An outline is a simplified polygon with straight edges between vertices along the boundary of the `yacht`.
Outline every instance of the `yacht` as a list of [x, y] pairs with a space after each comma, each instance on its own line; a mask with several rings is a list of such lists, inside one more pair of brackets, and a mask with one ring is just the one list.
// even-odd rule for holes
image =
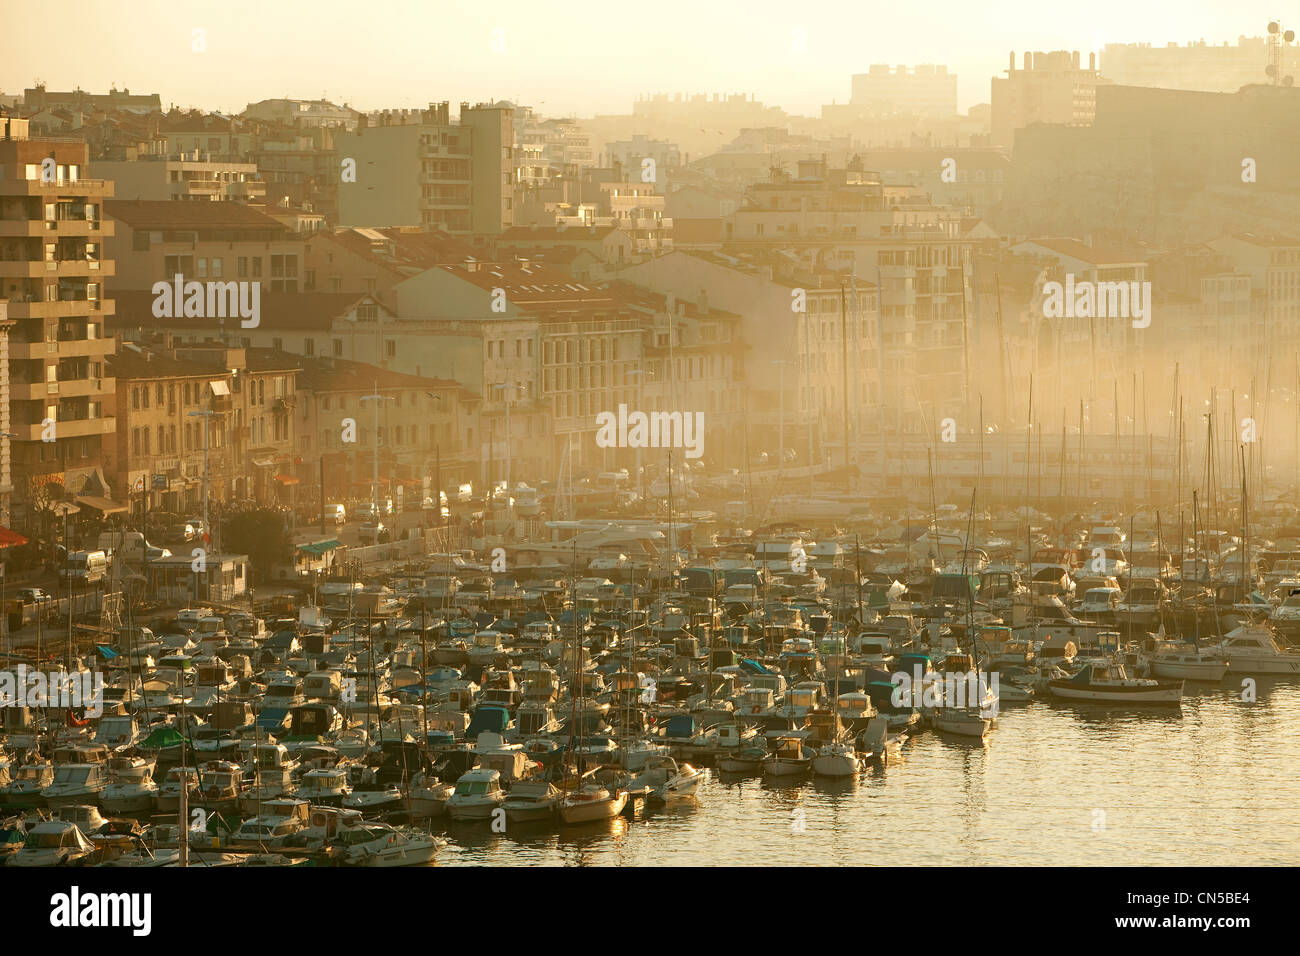
[[8, 859], [5, 867], [43, 867], [84, 865], [95, 852], [95, 847], [72, 822], [50, 820], [37, 824], [28, 831], [22, 848]]
[[662, 803], [669, 804], [693, 799], [704, 778], [704, 773], [688, 764], [678, 765], [672, 756], [656, 756], [648, 759], [642, 772], [628, 782], [628, 790], [637, 790], [648, 787], [651, 798]]
[[1223, 658], [1215, 656], [1210, 651], [1191, 644], [1161, 643], [1151, 656], [1149, 664], [1151, 677], [1217, 682], [1222, 680], [1229, 667], [1228, 662]]
[[517, 823], [553, 820], [558, 812], [562, 797], [561, 791], [549, 782], [539, 781], [523, 781], [513, 786], [502, 805], [508, 821]]
[[105, 763], [71, 763], [56, 766], [53, 781], [42, 791], [42, 798], [47, 806], [52, 807], [89, 803], [97, 803], [101, 794], [109, 784]]
[[438, 850], [448, 842], [410, 827], [397, 827], [381, 823], [370, 822], [341, 830], [333, 847], [340, 852], [337, 858], [340, 865], [352, 867], [398, 867], [423, 865], [432, 861]]
[[802, 736], [780, 736], [773, 741], [772, 750], [762, 760], [762, 772], [764, 777], [782, 777], [797, 776], [807, 773], [811, 766], [814, 755], [812, 750], [804, 746]]
[[151, 813], [156, 806], [159, 788], [152, 776], [153, 764], [136, 758], [140, 762], [132, 761], [129, 767], [111, 768], [111, 781], [101, 794], [100, 804], [104, 811], [111, 815], [131, 816]]
[[1208, 649], [1208, 653], [1215, 658], [1226, 662], [1233, 674], [1300, 674], [1300, 649], [1284, 648], [1270, 629], [1263, 625], [1245, 624], [1229, 632], [1221, 643]]
[[305, 800], [312, 804], [337, 807], [351, 792], [351, 788], [348, 784], [346, 767], [336, 766], [334, 767], [309, 770], [304, 774], [294, 795], [298, 800]]
[[561, 819], [566, 824], [578, 824], [611, 819], [621, 814], [626, 806], [627, 798], [627, 790], [620, 788], [611, 789], [594, 783], [588, 783], [565, 797], [561, 804]]
[[1147, 704], [1176, 705], [1181, 702], [1184, 684], [1183, 680], [1169, 680], [1130, 678], [1122, 664], [1113, 663], [1108, 665], [1094, 664], [1086, 665], [1073, 677], [1050, 680], [1048, 687], [1052, 697], [1068, 701], [1128, 705]]
[[465, 773], [457, 780], [454, 791], [446, 805], [446, 811], [453, 820], [483, 820], [491, 818], [495, 810], [505, 802], [506, 795], [501, 786], [501, 774], [498, 770], [474, 769]]
[[440, 782], [435, 776], [419, 773], [412, 778], [406, 797], [411, 817], [422, 818], [443, 816], [446, 812], [447, 804], [454, 791], [454, 784]]
[[851, 743], [841, 740], [824, 744], [816, 750], [812, 765], [814, 775], [818, 776], [839, 778], [855, 776], [862, 769], [862, 762]]
[[0, 788], [0, 806], [39, 806], [42, 791], [54, 781], [54, 767], [47, 759], [21, 764], [10, 771], [11, 780]]

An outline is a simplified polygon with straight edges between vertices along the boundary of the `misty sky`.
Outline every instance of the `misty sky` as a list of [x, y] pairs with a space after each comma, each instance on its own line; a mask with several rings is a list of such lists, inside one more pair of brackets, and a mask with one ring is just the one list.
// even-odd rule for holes
[[[822, 103], [848, 101], [850, 76], [874, 64], [946, 63], [958, 76], [961, 109], [989, 99], [989, 77], [1006, 69], [1008, 51], [1078, 49], [1085, 55], [1108, 42], [1230, 41], [1263, 34], [1276, 2], [1205, 0], [1150, 4], [1108, 0], [1058, 6], [1031, 0], [910, 0], [904, 3], [834, 0], [809, 6], [803, 19], [799, 4], [710, 0], [648, 0], [644, 2], [473, 0], [457, 4], [426, 0], [223, 0], [217, 3], [182, 0], [64, 0], [50, 4], [0, 0], [0, 91], [14, 95], [40, 78], [52, 89], [106, 90], [111, 85], [162, 94], [164, 104], [237, 112], [258, 99], [327, 97], [362, 109], [423, 106], [432, 101], [512, 99], [551, 115], [629, 112], [633, 97], [642, 92], [744, 92], [794, 113], [817, 116]], [[207, 30], [207, 52], [191, 51], [193, 28]], [[493, 30], [504, 30], [505, 52], [493, 52]], [[794, 52], [797, 29], [807, 38], [804, 54]]]

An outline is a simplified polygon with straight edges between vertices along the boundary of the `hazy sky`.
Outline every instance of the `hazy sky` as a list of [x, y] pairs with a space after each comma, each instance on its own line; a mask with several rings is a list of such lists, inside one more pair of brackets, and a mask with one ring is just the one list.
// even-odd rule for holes
[[[900, 3], [829, 0], [803, 9], [796, 3], [684, 0], [529, 2], [505, 0], [446, 3], [435, 0], [120, 0], [60, 0], [54, 4], [0, 0], [0, 91], [13, 95], [40, 78], [52, 89], [106, 90], [111, 85], [162, 94], [163, 103], [237, 112], [251, 102], [270, 97], [329, 98], [362, 108], [422, 106], [437, 100], [515, 100], [552, 115], [628, 112], [636, 94], [646, 92], [744, 92], [794, 113], [816, 116], [822, 103], [847, 101], [851, 74], [874, 64], [946, 63], [959, 77], [960, 108], [989, 100], [989, 77], [1006, 69], [1008, 51], [1078, 49], [1084, 57], [1107, 42], [1234, 41], [1239, 35], [1262, 36], [1276, 0], [1190, 0], [1176, 4], [1107, 0], [1055, 5], [1033, 0], [906, 0]], [[194, 28], [206, 30], [206, 52], [192, 51]], [[797, 31], [802, 31], [804, 50], [796, 53]]]

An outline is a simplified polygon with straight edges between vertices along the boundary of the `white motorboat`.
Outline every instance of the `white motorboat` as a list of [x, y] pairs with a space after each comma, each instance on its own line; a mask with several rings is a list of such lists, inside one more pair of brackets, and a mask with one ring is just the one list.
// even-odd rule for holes
[[578, 824], [611, 819], [622, 813], [627, 801], [627, 791], [621, 788], [611, 789], [592, 783], [584, 786], [564, 798], [561, 805], [561, 819], [566, 824]]
[[956, 708], [940, 708], [935, 711], [931, 718], [934, 727], [941, 732], [974, 739], [982, 739], [990, 733], [994, 725], [993, 719], [986, 711], [982, 712], [976, 709]]
[[862, 762], [851, 743], [842, 740], [826, 744], [818, 749], [812, 763], [813, 773], [817, 776], [839, 778], [855, 776], [862, 768]]
[[1208, 649], [1209, 655], [1226, 662], [1233, 674], [1300, 674], [1300, 649], [1283, 647], [1269, 628], [1258, 624], [1245, 624], [1229, 632], [1221, 643]]
[[69, 866], [84, 863], [97, 849], [73, 823], [64, 821], [48, 821], [37, 824], [28, 831], [23, 847], [8, 859], [5, 867], [36, 867]]
[[779, 736], [773, 742], [771, 752], [766, 755], [762, 762], [762, 773], [764, 777], [786, 777], [806, 774], [811, 767], [814, 754], [812, 750], [803, 745], [803, 738], [796, 736]]
[[704, 778], [704, 773], [688, 764], [678, 765], [675, 759], [670, 756], [656, 756], [648, 759], [642, 772], [627, 783], [629, 791], [650, 787], [650, 797], [658, 802], [670, 804], [694, 798]]
[[34, 806], [39, 804], [42, 791], [54, 781], [54, 766], [47, 760], [41, 760], [20, 765], [10, 770], [11, 780], [0, 788], [0, 806]]
[[1108, 665], [1094, 664], [1086, 665], [1073, 677], [1051, 680], [1048, 686], [1052, 697], [1068, 701], [1128, 705], [1155, 704], [1176, 705], [1181, 702], [1184, 684], [1182, 680], [1165, 680], [1129, 677], [1121, 664], [1113, 663]]
[[457, 780], [454, 791], [446, 805], [447, 814], [454, 820], [483, 820], [491, 818], [494, 811], [504, 803], [506, 795], [501, 786], [501, 775], [499, 771], [479, 768], [468, 771]]
[[338, 807], [343, 799], [352, 792], [347, 780], [346, 767], [334, 767], [332, 768], [310, 770], [303, 774], [299, 786], [295, 792], [295, 797], [313, 804]]
[[1149, 665], [1151, 676], [1158, 678], [1192, 680], [1215, 682], [1222, 680], [1229, 666], [1227, 661], [1193, 644], [1181, 645], [1171, 643], [1160, 645], [1151, 656]]
[[341, 851], [338, 862], [345, 866], [368, 867], [397, 867], [422, 865], [431, 862], [438, 851], [447, 841], [408, 827], [396, 827], [380, 823], [368, 823], [340, 830], [333, 847]]
[[101, 763], [72, 763], [56, 766], [53, 781], [42, 791], [42, 797], [47, 806], [56, 807], [75, 804], [96, 803], [109, 783], [105, 765]]
[[562, 797], [561, 793], [552, 783], [541, 781], [523, 781], [513, 786], [502, 805], [508, 822], [532, 822], [553, 820], [558, 812]]
[[111, 781], [101, 794], [100, 805], [107, 814], [125, 816], [151, 813], [156, 806], [159, 787], [152, 777], [153, 764], [140, 758], [129, 759], [126, 766], [111, 767], [112, 777]]
[[441, 782], [435, 777], [421, 773], [412, 778], [407, 795], [409, 811], [412, 816], [418, 818], [443, 816], [446, 812], [447, 804], [455, 789], [454, 784]]

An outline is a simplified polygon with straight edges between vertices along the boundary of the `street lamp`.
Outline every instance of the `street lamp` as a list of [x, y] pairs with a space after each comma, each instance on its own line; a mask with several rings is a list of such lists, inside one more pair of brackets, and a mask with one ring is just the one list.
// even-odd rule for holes
[[[379, 523], [378, 495], [379, 481], [379, 413], [380, 403], [384, 401], [391, 401], [392, 398], [378, 393], [378, 385], [377, 380], [374, 385], [376, 393], [360, 397], [360, 402], [374, 401], [374, 453], [372, 490], [371, 501], [375, 524]], [[376, 530], [376, 542], [378, 539], [378, 535]]]
[[512, 383], [493, 384], [493, 389], [503, 391], [510, 390], [510, 395], [506, 400], [506, 492], [508, 515], [513, 519], [513, 512], [511, 476], [511, 440], [512, 436], [510, 411], [512, 402], [514, 398], [520, 390], [526, 390], [527, 386], [523, 386]]
[[779, 406], [778, 457], [778, 483], [783, 473], [784, 456], [784, 367], [797, 364], [791, 360], [772, 360], [771, 364], [779, 366]]
[[[645, 415], [643, 393], [645, 377], [654, 378], [654, 371], [639, 369], [629, 370], [626, 374], [637, 377], [638, 385], [638, 391], [637, 410]], [[637, 490], [639, 502], [639, 506], [644, 508], [643, 469], [643, 447], [639, 444], [637, 448]]]
[[[210, 409], [187, 411], [187, 417], [203, 418], [203, 532], [202, 539], [207, 546], [211, 539], [209, 511], [209, 420], [218, 413]], [[210, 598], [210, 589], [208, 585], [210, 578], [206, 569], [206, 553], [202, 564], [204, 568], [203, 581], [205, 592], [209, 592], [206, 596]], [[218, 600], [223, 600], [219, 583]], [[218, 580], [223, 579], [220, 567], [218, 573]]]

